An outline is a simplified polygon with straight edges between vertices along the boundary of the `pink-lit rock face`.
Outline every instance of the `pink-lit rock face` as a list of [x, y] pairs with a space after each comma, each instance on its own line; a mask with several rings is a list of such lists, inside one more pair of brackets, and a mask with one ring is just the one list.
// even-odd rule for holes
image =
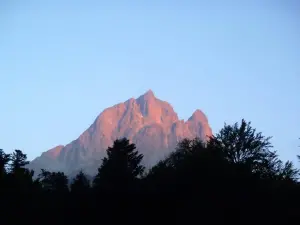
[[61, 151], [64, 147], [65, 146], [59, 145], [47, 151], [42, 153], [41, 156], [36, 158], [32, 161], [30, 163], [28, 166], [30, 169], [34, 169], [35, 171], [35, 176], [36, 176], [42, 171], [39, 169], [44, 169], [54, 171], [63, 171], [66, 169], [65, 168], [64, 164], [58, 161], [57, 159]]
[[113, 141], [118, 138], [126, 137], [136, 144], [138, 149], [144, 156], [144, 165], [151, 166], [168, 154], [176, 147], [177, 142], [184, 138], [193, 138], [198, 137], [204, 140], [212, 134], [207, 118], [202, 111], [196, 110], [187, 121], [179, 120], [177, 114], [169, 103], [156, 98], [153, 92], [150, 90], [136, 99], [132, 98], [124, 102], [105, 109], [96, 119], [92, 125], [77, 139], [65, 146], [59, 146], [44, 153], [39, 157], [33, 161], [35, 165], [40, 165], [39, 161], [47, 163], [46, 167], [51, 168], [51, 158], [53, 162], [53, 170], [56, 170], [57, 165], [69, 174], [80, 169], [84, 169], [88, 174], [93, 174], [100, 165], [103, 157], [108, 146], [112, 145]]
[[43, 153], [42, 152], [42, 156], [46, 156], [54, 159], [57, 158], [61, 151], [64, 147], [63, 145], [58, 145], [60, 146], [57, 146]]

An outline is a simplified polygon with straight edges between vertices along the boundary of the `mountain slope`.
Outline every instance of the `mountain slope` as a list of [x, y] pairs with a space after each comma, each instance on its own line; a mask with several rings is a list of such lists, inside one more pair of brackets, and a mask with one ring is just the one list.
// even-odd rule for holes
[[68, 174], [72, 174], [83, 168], [85, 172], [92, 175], [96, 173], [97, 169], [101, 163], [101, 159], [105, 156], [107, 147], [111, 145], [115, 139], [119, 138], [126, 137], [136, 144], [139, 151], [144, 154], [144, 158], [143, 163], [148, 167], [153, 165], [174, 149], [178, 141], [184, 138], [191, 138], [198, 137], [204, 140], [206, 137], [211, 135], [211, 130], [206, 117], [200, 110], [196, 110], [193, 114], [187, 121], [179, 120], [177, 115], [170, 104], [155, 97], [153, 92], [150, 90], [143, 95], [136, 99], [132, 98], [124, 102], [105, 109], [88, 129], [81, 134], [79, 138], [65, 146], [59, 146], [44, 153], [29, 164], [29, 168], [39, 171], [41, 167], [54, 171], [58, 170], [63, 171]]

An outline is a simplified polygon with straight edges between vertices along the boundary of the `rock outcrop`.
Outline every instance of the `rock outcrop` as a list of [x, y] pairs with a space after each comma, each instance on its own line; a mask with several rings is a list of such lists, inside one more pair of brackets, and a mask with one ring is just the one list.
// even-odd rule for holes
[[153, 92], [150, 90], [143, 95], [136, 99], [132, 98], [124, 102], [105, 109], [88, 129], [82, 133], [79, 138], [64, 146], [58, 146], [44, 153], [29, 164], [29, 168], [39, 172], [40, 168], [44, 168], [53, 171], [62, 171], [68, 174], [73, 174], [82, 168], [87, 174], [92, 175], [96, 173], [97, 169], [101, 163], [101, 159], [105, 156], [107, 147], [111, 145], [115, 139], [125, 137], [129, 139], [136, 144], [138, 149], [144, 156], [143, 163], [148, 167], [153, 165], [173, 150], [174, 150], [178, 141], [184, 138], [191, 138], [198, 137], [204, 140], [212, 134], [207, 118], [202, 111], [196, 110], [187, 121], [179, 120], [177, 115], [170, 104], [155, 97]]

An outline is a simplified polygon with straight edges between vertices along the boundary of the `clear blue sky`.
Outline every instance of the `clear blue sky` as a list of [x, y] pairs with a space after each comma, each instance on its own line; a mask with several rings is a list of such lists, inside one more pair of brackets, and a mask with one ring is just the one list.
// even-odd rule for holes
[[157, 97], [169, 101], [182, 119], [187, 119], [197, 107], [203, 110], [207, 115], [214, 132], [218, 131], [225, 122], [231, 123], [245, 119], [252, 122], [253, 126], [268, 136], [273, 136], [273, 143], [283, 159], [295, 159], [295, 155], [299, 152], [300, 120], [300, 3], [296, 0], [253, 0], [245, 1], [158, 0], [64, 1], [60, 0], [42, 1], [20, 1], [2, 0], [0, 6], [0, 146], [9, 153], [16, 148], [24, 150], [30, 159], [59, 144], [66, 144], [75, 139], [89, 126], [103, 109], [132, 97], [137, 97], [149, 89], [153, 90]]

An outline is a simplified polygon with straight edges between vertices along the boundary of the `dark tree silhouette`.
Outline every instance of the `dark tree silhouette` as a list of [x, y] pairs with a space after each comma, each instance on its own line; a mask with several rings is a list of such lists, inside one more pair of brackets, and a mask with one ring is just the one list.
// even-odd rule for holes
[[84, 171], [80, 171], [73, 180], [71, 184], [71, 191], [75, 193], [83, 193], [87, 192], [90, 188], [90, 182], [86, 175], [82, 172]]
[[[240, 124], [226, 125], [219, 132], [204, 142], [197, 138], [193, 139], [185, 139], [179, 142], [175, 150], [144, 174], [145, 167], [141, 165], [143, 155], [138, 153], [135, 145], [130, 143], [128, 139], [118, 139], [109, 147], [91, 187], [88, 178], [81, 170], [72, 181], [69, 188], [68, 176], [61, 172], [51, 172], [43, 169], [37, 180], [33, 180], [33, 172], [25, 168], [28, 163], [26, 156], [22, 151], [16, 150], [11, 154], [7, 154], [0, 149], [0, 199], [4, 209], [0, 210], [2, 224], [28, 223], [33, 224], [52, 224], [57, 223], [57, 219], [65, 223], [90, 224], [94, 223], [113, 224], [132, 224], [144, 221], [151, 223], [165, 222], [170, 223], [192, 223], [197, 222], [203, 224], [264, 224], [288, 224], [299, 217], [300, 185], [298, 180], [299, 170], [295, 168], [291, 161], [283, 162], [272, 148], [269, 137], [264, 136], [243, 119]], [[49, 216], [55, 210], [55, 215]]]
[[298, 180], [299, 176], [299, 170], [295, 168], [292, 162], [291, 161], [287, 161], [280, 169], [278, 174], [279, 176], [279, 180], [290, 180], [296, 182]]
[[111, 190], [125, 190], [133, 185], [139, 176], [140, 178], [143, 173], [145, 168], [141, 164], [142, 159], [144, 155], [137, 153], [135, 144], [130, 144], [128, 139], [124, 138], [114, 141], [113, 146], [107, 149], [107, 156], [102, 160], [102, 164], [98, 170], [98, 173], [94, 180], [94, 187], [99, 187]]
[[23, 170], [25, 170], [24, 166], [30, 163], [27, 160], [27, 155], [25, 154], [20, 150], [15, 150], [12, 155], [11, 158], [11, 170], [13, 173], [19, 170], [25, 171]]
[[11, 155], [10, 154], [6, 154], [1, 148], [0, 151], [0, 179], [7, 173], [7, 169], [6, 171], [7, 166], [11, 159]]
[[[146, 179], [147, 187], [158, 192], [163, 191], [165, 197], [166, 196], [173, 193], [166, 201], [172, 203], [171, 207], [179, 202], [185, 206], [184, 212], [192, 214], [194, 208], [187, 207], [191, 205], [198, 205], [208, 218], [210, 214], [208, 209], [214, 210], [214, 214], [221, 213], [226, 214], [233, 210], [244, 217], [247, 217], [246, 212], [240, 211], [239, 204], [248, 207], [253, 204], [260, 202], [261, 207], [266, 206], [264, 202], [269, 202], [269, 208], [271, 205], [278, 206], [274, 201], [274, 196], [289, 192], [278, 187], [283, 187], [282, 181], [286, 181], [296, 183], [299, 172], [295, 169], [290, 161], [283, 163], [278, 157], [275, 151], [271, 151], [272, 146], [270, 142], [270, 138], [265, 137], [252, 128], [250, 123], [243, 120], [241, 124], [227, 125], [218, 133], [210, 138], [208, 142], [204, 143], [198, 139], [190, 140], [186, 139], [181, 141], [178, 145], [175, 151], [170, 154], [167, 158], [161, 161], [148, 172]], [[175, 201], [171, 196], [177, 196]], [[272, 218], [265, 216], [269, 220]], [[216, 219], [215, 223], [220, 222]]]
[[278, 158], [276, 151], [271, 151], [272, 147], [273, 147], [270, 142], [271, 137], [264, 137], [261, 132], [258, 132], [252, 127], [250, 122], [247, 123], [243, 118], [241, 124], [235, 123], [233, 126], [225, 124], [224, 128], [217, 134], [211, 137], [208, 143], [208, 148], [212, 149], [216, 149], [222, 152], [224, 156], [229, 163], [237, 165], [248, 170], [264, 179], [281, 179], [289, 179], [296, 180], [298, 172], [290, 161], [285, 164]]
[[39, 179], [42, 185], [43, 189], [52, 192], [63, 193], [68, 191], [68, 179], [66, 175], [62, 172], [50, 172], [46, 170], [42, 169], [38, 179]]
[[224, 155], [229, 162], [234, 163], [238, 163], [249, 164], [253, 165], [261, 162], [264, 158], [268, 156], [272, 147], [270, 141], [271, 137], [265, 137], [259, 132], [257, 132], [253, 127], [252, 129], [250, 121], [248, 124], [245, 120], [242, 120], [241, 124], [235, 123], [233, 126], [225, 124], [224, 128], [221, 129], [219, 133], [212, 137], [209, 142], [209, 147], [218, 148], [223, 151]]
[[9, 168], [10, 173], [8, 174], [7, 179], [8, 185], [12, 188], [14, 188], [20, 190], [20, 192], [24, 192], [29, 191], [32, 189], [32, 185], [34, 184], [33, 179], [34, 172], [33, 171], [26, 168], [25, 167], [29, 162], [27, 159], [27, 155], [25, 154], [20, 150], [16, 150], [11, 154], [11, 158]]

